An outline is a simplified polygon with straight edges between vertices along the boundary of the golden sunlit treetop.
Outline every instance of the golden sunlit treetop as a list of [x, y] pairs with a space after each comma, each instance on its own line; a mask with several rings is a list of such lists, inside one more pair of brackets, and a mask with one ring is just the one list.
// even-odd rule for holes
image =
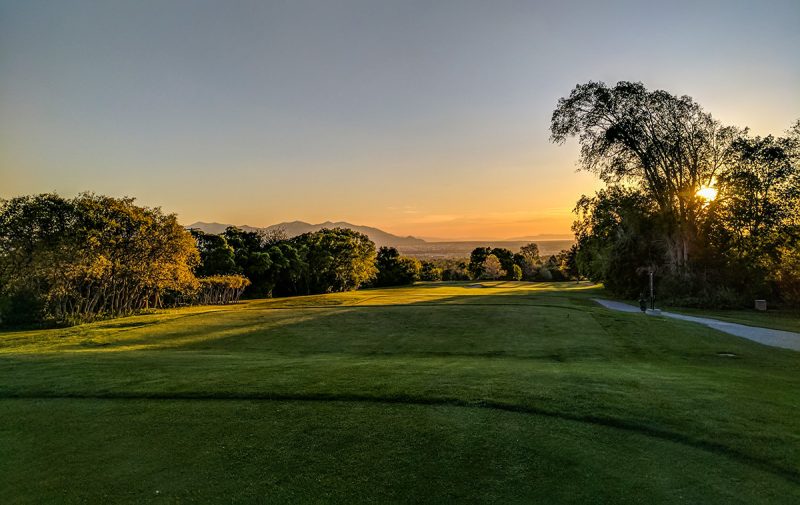
[[708, 202], [710, 202], [716, 199], [718, 192], [716, 188], [711, 186], [703, 185], [696, 193], [697, 196], [703, 199]]

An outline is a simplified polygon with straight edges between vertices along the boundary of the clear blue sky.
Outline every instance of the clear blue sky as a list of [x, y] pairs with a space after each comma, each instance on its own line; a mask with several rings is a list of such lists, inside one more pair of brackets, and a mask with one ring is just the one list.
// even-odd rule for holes
[[184, 224], [199, 220], [265, 225], [284, 220], [343, 220], [382, 227], [395, 233], [457, 238], [503, 237], [568, 231], [575, 199], [598, 186], [590, 174], [575, 173], [576, 145], [556, 146], [548, 143], [548, 121], [557, 100], [583, 81], [639, 80], [647, 86], [691, 95], [722, 122], [751, 127], [757, 134], [782, 133], [800, 114], [800, 1], [578, 2], [470, 1], [137, 1], [0, 1], [0, 197], [55, 190], [67, 196], [86, 189], [105, 194], [136, 196], [140, 203], [178, 213]]

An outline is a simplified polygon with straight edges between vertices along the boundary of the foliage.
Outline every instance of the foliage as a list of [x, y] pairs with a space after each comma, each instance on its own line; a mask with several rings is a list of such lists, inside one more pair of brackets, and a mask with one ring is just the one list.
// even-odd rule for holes
[[576, 243], [567, 250], [563, 250], [556, 255], [558, 262], [558, 267], [565, 279], [570, 280], [580, 280], [581, 276], [578, 270], [577, 261], [578, 248]]
[[530, 243], [520, 248], [520, 252], [515, 255], [515, 262], [522, 269], [523, 279], [528, 280], [534, 280], [536, 277], [541, 263], [541, 259], [538, 246], [536, 243]]
[[615, 186], [598, 191], [594, 197], [583, 196], [576, 206], [577, 219], [573, 226], [578, 244], [574, 261], [578, 274], [596, 282], [603, 282], [613, 293], [631, 298], [638, 297], [645, 284], [647, 271], [662, 269], [666, 260], [659, 240], [660, 222], [647, 197], [640, 190]]
[[420, 280], [425, 281], [439, 281], [443, 280], [443, 272], [442, 268], [438, 267], [435, 262], [429, 261], [422, 261], [421, 265], [420, 276]]
[[497, 280], [506, 275], [506, 271], [502, 267], [501, 263], [497, 256], [493, 254], [489, 254], [484, 260], [481, 269], [481, 279]]
[[[185, 231], [174, 215], [164, 215], [160, 210], [136, 206], [131, 198], [116, 198], [83, 194], [73, 199], [66, 199], [52, 193], [11, 199], [0, 204], [0, 322], [7, 324], [26, 324], [34, 322], [83, 322], [98, 318], [132, 314], [145, 309], [194, 303], [233, 303], [242, 296], [257, 297], [319, 293], [351, 290], [370, 280], [375, 274], [375, 246], [367, 236], [347, 229], [325, 229], [288, 240], [280, 230], [266, 234], [230, 227], [221, 235], [206, 234], [199, 230]], [[399, 258], [396, 267], [401, 282], [411, 282], [419, 276], [421, 265], [415, 258]]]
[[503, 276], [506, 280], [510, 280], [512, 278], [514, 270], [515, 260], [514, 254], [510, 250], [503, 248], [493, 248], [491, 252], [500, 262], [502, 271], [504, 272]]
[[304, 275], [308, 268], [301, 254], [301, 250], [294, 244], [288, 241], [282, 241], [269, 245], [266, 251], [271, 261], [271, 268], [254, 280], [264, 288], [264, 296], [270, 297], [274, 295], [283, 296], [302, 293], [300, 286]]
[[377, 269], [376, 277], [374, 282], [375, 286], [391, 286], [412, 284], [415, 280], [420, 280], [420, 275], [422, 267], [420, 261], [414, 258], [406, 257], [400, 255], [396, 248], [392, 247], [381, 247], [378, 251], [375, 265]]
[[423, 262], [423, 272], [426, 264], [433, 270], [440, 270], [440, 279], [428, 279], [431, 280], [456, 281], [470, 280], [470, 275], [468, 267], [468, 262], [466, 259], [452, 258], [437, 258]]
[[337, 292], [357, 289], [362, 284], [371, 279], [377, 272], [375, 265], [376, 254], [375, 245], [365, 234], [344, 228], [332, 228], [303, 234], [293, 238], [288, 241], [297, 248], [304, 262], [304, 269], [302, 275], [302, 288], [306, 294]]
[[468, 267], [469, 274], [472, 279], [478, 279], [483, 278], [484, 272], [484, 264], [486, 259], [491, 253], [492, 249], [489, 247], [478, 247], [473, 250], [470, 256], [470, 259]]
[[779, 251], [781, 259], [773, 274], [775, 281], [784, 300], [792, 307], [800, 307], [800, 247], [795, 246], [791, 248], [784, 248]]
[[[514, 255], [510, 250], [503, 248], [479, 247], [473, 250], [471, 254], [468, 270], [472, 279], [487, 279], [485, 270], [486, 260], [489, 256], [494, 256], [500, 263], [502, 272], [499, 277], [490, 277], [493, 278], [498, 278], [502, 277], [507, 280], [515, 280], [515, 271], [514, 266], [518, 265], [521, 270], [530, 257], [519, 253]], [[534, 244], [529, 244], [527, 251], [529, 255], [535, 247], [537, 258], [538, 256], [538, 247]], [[490, 272], [494, 276], [496, 272]]]
[[250, 281], [246, 277], [239, 275], [217, 275], [198, 279], [199, 283], [197, 298], [200, 303], [205, 305], [237, 303], [246, 287], [250, 285]]
[[593, 82], [576, 86], [568, 97], [560, 99], [552, 117], [551, 125], [552, 141], [562, 143], [570, 136], [578, 136], [581, 147], [581, 163], [584, 169], [594, 172], [607, 184], [629, 183], [635, 186], [656, 208], [669, 225], [662, 238], [667, 247], [669, 267], [675, 271], [686, 265], [696, 244], [704, 203], [696, 192], [702, 187], [711, 185], [730, 156], [728, 146], [738, 133], [736, 129], [722, 126], [688, 96], [677, 97], [663, 90], [649, 91], [641, 84], [622, 81], [612, 88], [603, 83]]
[[[579, 272], [577, 258], [578, 248], [574, 247], [551, 257], [544, 262], [540, 256], [537, 244], [529, 243], [521, 248], [519, 253], [513, 253], [509, 250], [504, 248], [478, 247], [472, 251], [468, 270], [472, 279], [491, 279], [541, 281], [560, 281], [579, 278]], [[490, 262], [492, 269], [487, 272], [487, 261], [489, 257], [494, 257]], [[499, 268], [495, 268], [494, 259], [499, 262]]]
[[[792, 276], [783, 266], [789, 264], [800, 237], [800, 121], [783, 137], [751, 137], [748, 131], [721, 125], [689, 97], [676, 97], [664, 91], [648, 91], [639, 83], [620, 82], [614, 87], [592, 82], [577, 86], [567, 98], [560, 99], [551, 122], [552, 141], [561, 142], [572, 136], [579, 136], [582, 167], [598, 174], [608, 186], [591, 197], [583, 196], [576, 206], [577, 219], [573, 227], [578, 244], [570, 259], [558, 269], [563, 272], [572, 268], [578, 275], [603, 283], [618, 296], [637, 297], [646, 287], [647, 271], [655, 272], [661, 298], [691, 305], [735, 306], [752, 304], [753, 297], [779, 299], [796, 304], [791, 294]], [[713, 200], [703, 199], [697, 191], [710, 186], [718, 192]]]
[[273, 230], [266, 233], [245, 231], [235, 227], [228, 227], [222, 235], [209, 235], [197, 230], [193, 230], [201, 255], [201, 263], [197, 270], [198, 275], [213, 276], [234, 273], [241, 274], [250, 281], [242, 296], [253, 298], [297, 295], [355, 289], [374, 275], [374, 266], [367, 264], [374, 255], [374, 244], [364, 235], [344, 229], [322, 230], [288, 239], [282, 230]]
[[0, 203], [0, 311], [0, 319], [7, 323], [26, 323], [38, 321], [79, 322], [99, 317], [125, 315], [144, 309], [164, 307], [166, 297], [175, 300], [175, 294], [196, 287], [196, 280], [191, 270], [198, 261], [198, 253], [191, 235], [179, 225], [174, 215], [165, 215], [159, 209], [135, 206], [132, 198], [113, 198], [85, 193], [71, 200], [52, 194], [18, 197]]
[[195, 270], [196, 275], [201, 276], [223, 275], [235, 273], [242, 271], [236, 263], [236, 257], [233, 249], [223, 235], [218, 235], [206, 233], [198, 229], [190, 230], [196, 242], [200, 257], [200, 262]]

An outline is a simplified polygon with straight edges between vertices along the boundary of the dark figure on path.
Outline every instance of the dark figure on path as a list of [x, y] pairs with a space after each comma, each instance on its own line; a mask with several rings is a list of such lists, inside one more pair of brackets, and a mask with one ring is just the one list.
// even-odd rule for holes
[[643, 293], [641, 293], [640, 296], [639, 302], [640, 306], [640, 310], [645, 313], [647, 309], [647, 301]]

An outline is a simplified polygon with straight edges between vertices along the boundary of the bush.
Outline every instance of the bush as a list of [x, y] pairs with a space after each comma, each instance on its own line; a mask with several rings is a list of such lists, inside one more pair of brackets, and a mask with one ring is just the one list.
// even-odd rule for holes
[[213, 305], [234, 303], [238, 302], [246, 287], [250, 285], [250, 281], [247, 278], [240, 275], [218, 275], [198, 279], [199, 283], [197, 294], [197, 299], [198, 303], [206, 305]]
[[35, 292], [31, 290], [21, 289], [0, 298], [0, 325], [11, 326], [24, 325], [28, 325], [39, 322], [45, 319], [45, 300]]

